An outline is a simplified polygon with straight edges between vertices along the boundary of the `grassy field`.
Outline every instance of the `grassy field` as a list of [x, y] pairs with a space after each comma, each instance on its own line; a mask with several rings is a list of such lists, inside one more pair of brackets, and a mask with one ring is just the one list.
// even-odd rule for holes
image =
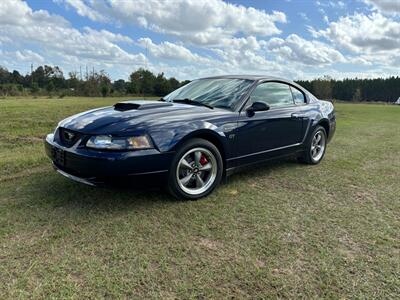
[[400, 292], [400, 106], [337, 104], [338, 125], [336, 135], [329, 147], [324, 161], [319, 166], [304, 166], [290, 159], [235, 175], [208, 198], [195, 202], [178, 202], [161, 190], [94, 188], [72, 182], [55, 173], [44, 153], [42, 139], [45, 134], [52, 131], [59, 120], [71, 114], [118, 101], [114, 99], [0, 99], [0, 299], [33, 298], [127, 298], [134, 299], [215, 298], [399, 298]]

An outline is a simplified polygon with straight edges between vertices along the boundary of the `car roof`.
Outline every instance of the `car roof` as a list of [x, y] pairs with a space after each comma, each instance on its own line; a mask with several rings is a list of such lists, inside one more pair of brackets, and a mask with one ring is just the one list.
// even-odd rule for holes
[[220, 76], [215, 76], [200, 78], [198, 79], [239, 79], [257, 81], [277, 81], [285, 83], [294, 86], [309, 95], [308, 98], [311, 96], [315, 98], [315, 96], [310, 93], [310, 92], [300, 85], [293, 81], [286, 79], [278, 77], [262, 75], [218, 75]]
[[199, 79], [236, 79], [255, 80], [272, 80], [281, 81], [291, 83], [293, 81], [282, 78], [272, 76], [258, 75], [220, 75], [218, 76], [214, 76], [202, 78]]

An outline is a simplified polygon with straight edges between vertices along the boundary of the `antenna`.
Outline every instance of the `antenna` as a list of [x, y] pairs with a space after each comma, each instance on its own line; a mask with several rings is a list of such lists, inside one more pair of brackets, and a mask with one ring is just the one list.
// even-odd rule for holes
[[[145, 70], [144, 72], [148, 71], [147, 70], [148, 53], [148, 40], [146, 40], [146, 55], [145, 66]], [[144, 86], [142, 86], [143, 90], [143, 97], [145, 101], [145, 90]], [[144, 82], [144, 73], [142, 77], [143, 79], [143, 84]]]
[[144, 74], [145, 70], [144, 69], [142, 76], [141, 74], [142, 82], [142, 86], [143, 98], [145, 101], [145, 95], [144, 80]]
[[148, 40], [146, 40], [146, 54], [145, 67], [146, 71], [147, 70], [147, 66], [148, 56]]
[[31, 63], [31, 88], [33, 84], [33, 63]]

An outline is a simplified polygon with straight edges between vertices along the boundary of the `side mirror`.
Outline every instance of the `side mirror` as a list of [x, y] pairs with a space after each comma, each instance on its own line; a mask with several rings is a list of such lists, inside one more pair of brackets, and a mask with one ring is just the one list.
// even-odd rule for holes
[[246, 111], [248, 116], [250, 117], [254, 116], [255, 112], [260, 111], [266, 111], [270, 109], [269, 105], [263, 102], [254, 102]]

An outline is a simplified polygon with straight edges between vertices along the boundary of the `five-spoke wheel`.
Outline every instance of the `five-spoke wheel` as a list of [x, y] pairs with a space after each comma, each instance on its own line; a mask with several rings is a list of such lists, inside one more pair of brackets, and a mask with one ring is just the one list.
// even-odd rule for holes
[[318, 130], [320, 131], [317, 131], [312, 139], [311, 150], [310, 148], [311, 154], [312, 159], [316, 161], [322, 160], [321, 159], [324, 153], [325, 149], [326, 142], [325, 141], [325, 135], [323, 131], [322, 130]]
[[180, 188], [187, 193], [193, 195], [197, 195], [201, 194], [205, 191], [212, 185], [216, 178], [217, 172], [217, 164], [215, 156], [207, 149], [202, 147], [198, 147], [189, 150], [183, 155], [178, 164], [176, 170], [176, 175]]
[[327, 140], [327, 137], [325, 129], [321, 126], [317, 126], [314, 130], [310, 137], [309, 141], [306, 145], [306, 147], [305, 151], [301, 157], [300, 156], [300, 160], [306, 163], [311, 164], [318, 164], [322, 159], [325, 153]]
[[169, 189], [172, 194], [178, 198], [197, 199], [208, 195], [218, 184], [222, 176], [222, 169], [223, 165], [221, 156], [216, 146], [213, 144], [203, 139], [191, 139], [180, 147], [170, 169], [169, 184]]

